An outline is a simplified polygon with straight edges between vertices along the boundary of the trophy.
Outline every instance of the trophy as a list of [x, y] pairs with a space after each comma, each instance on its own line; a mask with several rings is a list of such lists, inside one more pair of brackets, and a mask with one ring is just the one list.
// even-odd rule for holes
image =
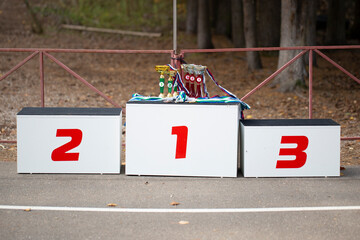
[[[172, 91], [174, 84], [174, 79], [176, 75], [176, 71], [174, 70], [169, 70], [169, 75], [168, 82], [167, 87], [168, 85], [168, 93], [167, 97], [173, 97]], [[177, 95], [177, 89], [176, 92], [176, 96], [175, 95], [175, 87], [174, 90], [174, 96], [175, 98]]]
[[178, 84], [176, 80], [174, 83], [174, 88], [173, 97], [177, 97], [179, 95], [178, 92]]
[[190, 74], [188, 69], [188, 65], [190, 64], [182, 64], [181, 67], [182, 68], [184, 73], [185, 73], [184, 80], [186, 89], [188, 89], [190, 94]]
[[163, 98], [165, 97], [164, 93], [165, 79], [164, 74], [168, 72], [169, 72], [169, 66], [165, 65], [156, 65], [155, 68], [156, 71], [160, 73], [159, 84], [160, 89], [160, 93], [159, 97]]
[[204, 73], [206, 69], [206, 66], [196, 65], [195, 64], [194, 69], [196, 86], [196, 92], [195, 96], [196, 98], [203, 97], [202, 89], [202, 85], [204, 80]]
[[191, 97], [195, 97], [195, 82], [194, 67], [197, 65], [191, 64], [183, 64], [181, 66], [185, 73], [185, 85], [186, 87], [189, 91], [189, 96]]
[[[204, 94], [202, 91], [202, 86], [204, 83], [204, 73], [206, 69], [206, 66], [190, 64], [182, 64], [181, 66], [182, 68], [185, 73], [185, 81], [186, 87], [189, 91], [189, 96], [192, 97], [198, 98], [203, 96]], [[195, 86], [196, 84], [196, 88], [195, 90]]]

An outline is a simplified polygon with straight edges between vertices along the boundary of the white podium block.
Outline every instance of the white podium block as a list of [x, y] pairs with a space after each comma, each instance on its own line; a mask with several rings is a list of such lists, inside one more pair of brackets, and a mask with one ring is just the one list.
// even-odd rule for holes
[[244, 177], [313, 177], [336, 176], [340, 176], [340, 125], [329, 119], [294, 119], [290, 120], [240, 120], [241, 130], [241, 166]]
[[127, 175], [151, 175], [174, 176], [198, 176], [221, 177], [237, 177], [237, 169], [239, 145], [239, 105], [235, 103], [165, 103], [143, 102], [128, 102], [126, 106], [126, 166], [125, 171]]
[[24, 108], [17, 115], [17, 142], [18, 148], [17, 169], [18, 173], [105, 173], [120, 174], [120, 166], [122, 110], [118, 108]]

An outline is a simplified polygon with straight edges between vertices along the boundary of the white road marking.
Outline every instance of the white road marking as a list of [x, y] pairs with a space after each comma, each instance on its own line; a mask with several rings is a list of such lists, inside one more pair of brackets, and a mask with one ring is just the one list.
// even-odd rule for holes
[[33, 211], [62, 211], [85, 212], [109, 212], [132, 213], [254, 213], [277, 212], [294, 212], [317, 211], [333, 211], [356, 210], [360, 210], [360, 206], [328, 206], [306, 207], [283, 207], [261, 208], [191, 208], [187, 209], [171, 208], [114, 208], [110, 207], [106, 208], [80, 207], [68, 207], [34, 206], [27, 206], [5, 205], [0, 205], [0, 210], [24, 210], [29, 209]]

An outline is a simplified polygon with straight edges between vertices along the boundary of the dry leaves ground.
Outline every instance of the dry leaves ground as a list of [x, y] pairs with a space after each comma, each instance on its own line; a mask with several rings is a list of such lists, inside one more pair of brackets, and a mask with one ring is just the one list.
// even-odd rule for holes
[[[170, 59], [169, 54], [87, 54], [53, 53], [53, 55], [123, 107], [134, 92], [146, 95], [158, 95], [158, 74], [154, 70], [155, 65], [168, 63]], [[145, 38], [93, 33], [67, 31], [49, 28], [43, 36], [35, 35], [30, 32], [27, 16], [6, 15], [11, 10], [1, 9], [0, 26], [0, 48], [54, 48], [123, 49], [172, 49], [172, 38], [166, 35], [160, 38]], [[360, 136], [360, 85], [324, 60], [317, 57], [318, 67], [314, 68], [313, 118], [330, 118], [341, 124], [341, 136]], [[208, 66], [221, 85], [240, 97], [244, 95], [276, 70], [277, 64], [277, 56], [275, 52], [262, 52], [263, 69], [255, 72], [248, 71], [246, 65], [246, 57], [244, 53], [187, 54], [184, 59], [189, 63], [194, 63]], [[35, 58], [0, 83], [0, 139], [5, 140], [16, 140], [16, 115], [23, 107], [40, 106], [39, 59]], [[112, 107], [108, 103], [62, 69], [45, 56], [45, 102], [47, 107]], [[246, 118], [308, 118], [308, 89], [299, 89], [293, 93], [280, 93], [267, 85], [245, 101], [253, 108], [245, 112]], [[359, 77], [360, 50], [334, 50], [323, 52], [356, 76]], [[341, 165], [360, 165], [360, 141], [341, 141]], [[0, 75], [4, 74], [30, 53], [0, 53]], [[16, 161], [16, 144], [0, 144], [0, 161]], [[194, 36], [188, 36], [180, 33], [178, 46], [183, 49], [188, 48], [196, 48], [196, 40]], [[217, 48], [233, 47], [227, 38], [215, 36], [214, 43]], [[208, 82], [209, 91], [211, 95], [222, 94], [213, 84]]]

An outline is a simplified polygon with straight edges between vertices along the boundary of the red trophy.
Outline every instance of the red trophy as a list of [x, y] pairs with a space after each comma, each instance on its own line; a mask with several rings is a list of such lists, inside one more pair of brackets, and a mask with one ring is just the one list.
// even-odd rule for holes
[[195, 97], [196, 94], [195, 89], [195, 76], [196, 75], [192, 74], [190, 76], [190, 88], [189, 92], [190, 90], [190, 95], [191, 97]]
[[203, 81], [203, 76], [201, 75], [197, 75], [196, 78], [196, 93], [195, 97], [198, 98], [203, 96], [201, 90], [201, 85]]
[[194, 68], [194, 72], [196, 76], [196, 92], [195, 96], [196, 98], [203, 97], [202, 86], [203, 83], [204, 85], [204, 73], [206, 69], [206, 66], [199, 65], [195, 65]]

